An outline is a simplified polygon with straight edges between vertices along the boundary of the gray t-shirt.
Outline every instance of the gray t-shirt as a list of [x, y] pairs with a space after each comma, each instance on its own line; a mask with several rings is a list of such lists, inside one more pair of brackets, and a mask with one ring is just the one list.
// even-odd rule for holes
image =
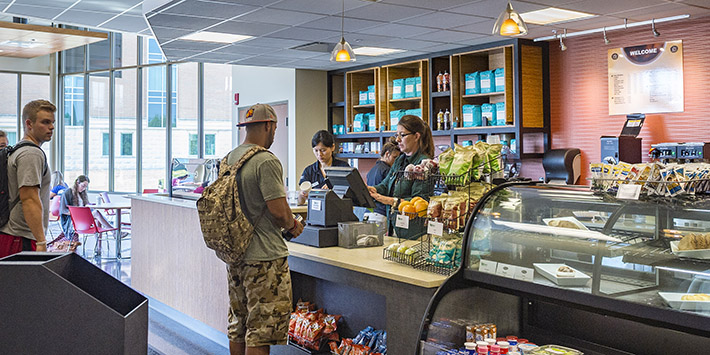
[[[282, 175], [283, 171], [282, 166], [277, 157], [270, 153], [262, 152], [253, 156], [240, 168], [241, 184], [242, 190], [240, 194], [247, 205], [242, 207], [248, 215], [251, 221], [256, 222], [255, 234], [244, 256], [244, 261], [269, 261], [288, 256], [288, 249], [281, 234], [280, 228], [266, 206], [266, 202], [286, 196]], [[229, 153], [228, 164], [235, 164], [253, 144], [242, 144]]]
[[35, 240], [30, 228], [25, 219], [21, 201], [19, 197], [19, 188], [27, 186], [40, 186], [40, 200], [42, 207], [43, 217], [42, 219], [45, 232], [48, 226], [49, 206], [49, 195], [51, 182], [51, 178], [44, 153], [36, 147], [27, 146], [19, 149], [12, 153], [8, 160], [8, 182], [9, 198], [10, 204], [15, 206], [11, 211], [8, 223], [0, 229], [0, 232], [10, 235]]

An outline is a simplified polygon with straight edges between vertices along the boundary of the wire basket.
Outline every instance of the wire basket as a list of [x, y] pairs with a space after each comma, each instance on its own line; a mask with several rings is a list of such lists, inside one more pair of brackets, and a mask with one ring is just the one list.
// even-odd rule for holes
[[398, 263], [415, 267], [417, 265], [422, 262], [423, 258], [424, 251], [422, 249], [422, 244], [420, 241], [407, 249], [411, 249], [415, 250], [409, 254], [395, 250], [390, 250], [388, 247], [383, 249], [383, 259], [393, 261]]

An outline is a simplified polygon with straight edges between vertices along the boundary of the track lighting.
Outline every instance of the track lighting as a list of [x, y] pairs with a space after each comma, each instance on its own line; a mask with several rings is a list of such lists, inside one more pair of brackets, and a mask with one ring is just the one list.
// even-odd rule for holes
[[[560, 45], [560, 49], [561, 51], [565, 51], [567, 48], [567, 47], [563, 42], [563, 35], [557, 33], [557, 30], [552, 30], [553, 34], [554, 32], [554, 37], [559, 38]], [[564, 36], [566, 39], [566, 33], [567, 35], [566, 29], [564, 29]]]
[[660, 33], [656, 30], [655, 25], [655, 19], [652, 19], [651, 23], [652, 25], [652, 32], [654, 37], [659, 37], [660, 35]]
[[603, 30], [603, 36], [605, 44], [607, 45], [611, 43], [609, 39], [607, 38], [606, 27], [604, 27]]
[[[648, 24], [652, 25], [653, 36], [657, 37], [661, 34], [655, 29], [655, 22], [667, 22], [681, 20], [690, 18], [690, 14], [683, 14], [685, 15], [680, 15], [668, 17], [637, 22], [629, 23], [627, 19], [624, 19], [624, 24], [609, 26], [605, 26], [607, 27], [580, 31], [564, 35], [564, 38], [577, 36], [581, 36], [600, 32], [627, 29], [640, 26], [644, 26]], [[554, 35], [536, 38], [535, 37], [534, 42], [553, 40], [555, 40], [559, 37], [555, 31], [553, 31]]]

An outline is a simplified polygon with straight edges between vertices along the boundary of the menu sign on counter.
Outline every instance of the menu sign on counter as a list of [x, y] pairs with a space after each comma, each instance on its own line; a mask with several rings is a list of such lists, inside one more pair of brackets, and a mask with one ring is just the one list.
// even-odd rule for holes
[[608, 50], [608, 79], [609, 115], [619, 115], [637, 112], [647, 113], [674, 112], [683, 112], [684, 108], [683, 75], [683, 61], [682, 40], [619, 48]]

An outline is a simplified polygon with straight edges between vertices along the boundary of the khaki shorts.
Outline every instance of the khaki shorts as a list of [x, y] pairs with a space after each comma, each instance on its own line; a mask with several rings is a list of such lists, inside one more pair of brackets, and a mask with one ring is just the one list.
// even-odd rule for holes
[[281, 345], [286, 344], [289, 321], [292, 305], [292, 296], [291, 281], [287, 259], [282, 258], [271, 261], [264, 261], [242, 262], [237, 265], [228, 267], [228, 275], [230, 306], [227, 331], [230, 342], [245, 343], [247, 347], [256, 347], [270, 345]]

